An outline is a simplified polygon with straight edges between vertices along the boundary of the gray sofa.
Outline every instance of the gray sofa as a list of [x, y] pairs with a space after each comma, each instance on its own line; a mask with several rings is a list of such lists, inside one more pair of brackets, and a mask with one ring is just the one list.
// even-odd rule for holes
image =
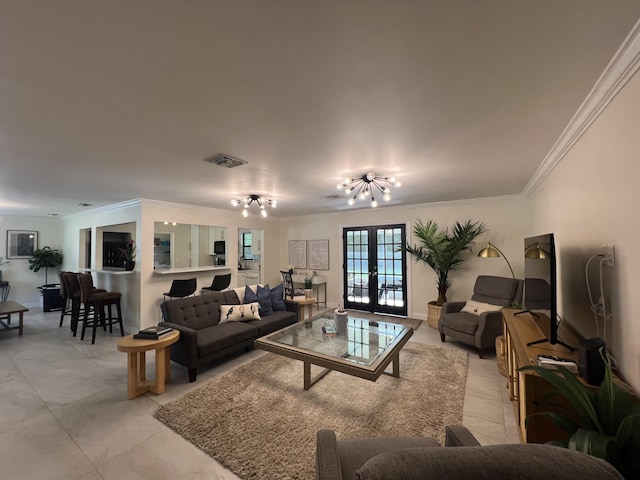
[[481, 446], [468, 430], [461, 426], [448, 426], [446, 430], [445, 448], [440, 447], [434, 439], [422, 437], [372, 437], [338, 440], [332, 430], [321, 430], [317, 432], [316, 457], [316, 480], [421, 480], [430, 479], [451, 480], [455, 479], [494, 480], [565, 480], [569, 478], [587, 478], [591, 480], [624, 480], [615, 468], [603, 460], [578, 452], [554, 446], [535, 444], [517, 444]]
[[523, 287], [523, 280], [503, 277], [481, 275], [476, 279], [471, 300], [482, 304], [495, 306], [496, 311], [470, 312], [462, 311], [467, 302], [445, 302], [438, 323], [441, 341], [445, 343], [445, 336], [449, 336], [457, 340], [476, 347], [480, 358], [484, 358], [484, 349], [495, 348], [495, 340], [502, 332], [503, 324], [501, 307], [510, 307], [513, 302], [521, 303]]
[[220, 322], [220, 305], [242, 305], [244, 288], [210, 293], [166, 301], [161, 306], [163, 320], [159, 325], [173, 328], [180, 331], [180, 340], [171, 347], [171, 359], [187, 368], [190, 382], [196, 381], [198, 367], [234, 353], [248, 350], [253, 347], [254, 340], [258, 338], [297, 322], [297, 309], [295, 305], [284, 304], [287, 310], [279, 310], [267, 315], [262, 315], [260, 320]]

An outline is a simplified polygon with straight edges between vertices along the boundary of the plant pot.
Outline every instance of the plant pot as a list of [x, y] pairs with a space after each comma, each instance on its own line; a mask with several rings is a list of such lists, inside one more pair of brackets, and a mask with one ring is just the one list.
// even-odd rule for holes
[[438, 322], [442, 312], [442, 305], [437, 305], [435, 301], [433, 301], [428, 303], [427, 321], [429, 326], [437, 330], [438, 328]]
[[64, 300], [60, 294], [60, 284], [46, 284], [48, 285], [43, 285], [40, 289], [42, 293], [42, 302], [41, 306], [44, 312], [48, 312], [62, 309], [64, 306]]
[[124, 267], [126, 271], [133, 271], [135, 267], [136, 262], [134, 261], [124, 261]]

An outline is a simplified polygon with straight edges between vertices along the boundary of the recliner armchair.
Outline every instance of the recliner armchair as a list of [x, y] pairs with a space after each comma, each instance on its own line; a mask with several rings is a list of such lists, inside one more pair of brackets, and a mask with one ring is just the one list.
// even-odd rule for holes
[[522, 298], [523, 280], [504, 277], [488, 276], [481, 275], [476, 279], [471, 300], [495, 306], [495, 311], [484, 311], [480, 310], [476, 313], [462, 311], [465, 306], [466, 302], [444, 302], [441, 315], [438, 324], [438, 328], [442, 342], [445, 342], [445, 336], [449, 336], [457, 340], [477, 348], [480, 358], [484, 358], [484, 349], [495, 348], [495, 338], [502, 334], [502, 307], [510, 307], [513, 302], [520, 302]]
[[535, 444], [513, 444], [481, 446], [472, 434], [463, 425], [446, 426], [445, 448], [440, 447], [434, 439], [423, 437], [369, 437], [338, 440], [333, 430], [321, 430], [317, 432], [316, 455], [316, 480], [417, 480], [432, 479], [519, 480], [564, 480], [568, 478], [588, 478], [592, 480], [624, 480], [621, 474], [612, 466], [603, 460], [583, 453], [555, 446]]

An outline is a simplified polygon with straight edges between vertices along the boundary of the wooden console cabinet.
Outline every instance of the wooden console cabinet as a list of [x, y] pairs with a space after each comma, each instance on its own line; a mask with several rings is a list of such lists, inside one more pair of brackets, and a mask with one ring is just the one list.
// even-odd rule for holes
[[[541, 408], [536, 404], [542, 397], [545, 391], [551, 388], [550, 384], [533, 372], [520, 372], [519, 368], [528, 365], [535, 365], [538, 354], [553, 355], [578, 361], [577, 350], [572, 352], [560, 344], [552, 345], [548, 343], [543, 343], [527, 347], [527, 342], [533, 342], [545, 336], [530, 313], [525, 313], [515, 316], [517, 309], [503, 309], [504, 330], [508, 379], [507, 387], [513, 404], [516, 421], [519, 429], [520, 439], [522, 443], [544, 443], [551, 440], [568, 439], [568, 435], [551, 421], [541, 416], [533, 417], [525, 429], [525, 418], [529, 415], [538, 411], [549, 410], [548, 406]], [[561, 332], [563, 341], [575, 348], [578, 344], [578, 338], [565, 329]], [[554, 403], [570, 408], [564, 398], [554, 397]]]

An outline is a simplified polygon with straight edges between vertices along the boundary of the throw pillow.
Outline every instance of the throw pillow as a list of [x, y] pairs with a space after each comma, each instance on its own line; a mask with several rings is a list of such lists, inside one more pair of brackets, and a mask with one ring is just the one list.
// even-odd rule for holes
[[271, 300], [270, 288], [268, 284], [263, 287], [257, 286], [256, 292], [253, 292], [249, 286], [245, 287], [244, 303], [251, 303], [256, 301], [259, 302], [260, 308], [259, 315], [268, 315], [273, 313], [272, 305]]
[[486, 312], [501, 311], [503, 307], [502, 306], [470, 300], [465, 303], [465, 306], [460, 311], [478, 315], [480, 315]]
[[286, 305], [284, 301], [284, 288], [282, 283], [271, 289], [271, 297], [272, 307], [274, 311], [286, 311], [287, 309]]
[[260, 320], [261, 318], [259, 314], [259, 305], [258, 301], [253, 303], [237, 305], [220, 305], [220, 323], [224, 323], [228, 322], [237, 321]]

